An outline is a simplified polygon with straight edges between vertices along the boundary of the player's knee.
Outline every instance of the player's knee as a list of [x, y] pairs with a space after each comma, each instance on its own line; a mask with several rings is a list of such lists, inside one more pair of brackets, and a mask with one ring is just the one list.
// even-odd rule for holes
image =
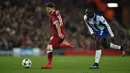
[[53, 50], [53, 46], [51, 45], [47, 45], [47, 53], [50, 52], [54, 51]]
[[103, 48], [110, 48], [110, 45], [108, 44], [104, 44], [103, 46], [102, 44]]
[[104, 41], [102, 44], [103, 48], [109, 48], [110, 46], [111, 45], [106, 42], [108, 41]]
[[102, 45], [104, 49], [105, 48], [109, 48], [109, 45]]

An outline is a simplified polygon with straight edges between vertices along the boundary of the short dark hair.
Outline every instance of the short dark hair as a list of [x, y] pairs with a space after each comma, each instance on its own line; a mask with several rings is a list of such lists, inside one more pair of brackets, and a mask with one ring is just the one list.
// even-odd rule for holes
[[46, 7], [55, 8], [55, 4], [52, 2], [48, 2], [47, 4], [46, 2]]
[[87, 12], [88, 11], [94, 12], [93, 11], [93, 9], [91, 8], [87, 8], [85, 12], [86, 14]]

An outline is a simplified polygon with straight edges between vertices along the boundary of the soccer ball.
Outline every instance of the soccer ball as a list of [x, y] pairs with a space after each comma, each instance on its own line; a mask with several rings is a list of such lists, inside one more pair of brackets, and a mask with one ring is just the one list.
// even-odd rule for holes
[[28, 68], [31, 67], [32, 62], [31, 61], [30, 59], [26, 58], [22, 60], [22, 65], [24, 68]]

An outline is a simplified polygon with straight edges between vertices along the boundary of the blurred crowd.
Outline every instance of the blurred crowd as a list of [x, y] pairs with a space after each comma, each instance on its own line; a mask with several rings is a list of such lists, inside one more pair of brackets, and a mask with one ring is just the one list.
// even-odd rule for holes
[[[50, 0], [10, 0], [1, 0], [0, 7], [0, 49], [11, 49], [14, 47], [38, 47], [44, 49], [45, 49], [51, 36], [49, 32], [50, 32], [48, 20], [48, 17], [45, 10], [45, 2], [52, 1]], [[87, 28], [84, 23], [83, 18], [85, 8], [76, 7], [78, 6], [78, 4], [70, 1], [64, 0], [60, 1], [60, 0], [56, 2], [56, 6], [57, 8], [60, 12], [64, 20], [65, 24], [66, 36], [66, 40], [69, 40], [78, 50], [79, 48], [86, 49], [92, 49], [94, 48], [93, 44], [93, 40], [91, 39], [88, 31]], [[115, 38], [117, 38], [117, 43], [118, 41], [120, 45], [123, 39], [125, 43], [127, 39], [127, 44], [129, 44], [130, 40], [128, 37], [129, 35], [123, 33], [125, 32], [117, 31], [116, 28], [112, 27], [112, 28], [115, 33], [115, 35], [119, 35]], [[80, 4], [82, 4], [82, 2], [77, 2]], [[71, 0], [74, 1], [79, 1], [77, 0]], [[61, 7], [62, 6], [64, 7]]]

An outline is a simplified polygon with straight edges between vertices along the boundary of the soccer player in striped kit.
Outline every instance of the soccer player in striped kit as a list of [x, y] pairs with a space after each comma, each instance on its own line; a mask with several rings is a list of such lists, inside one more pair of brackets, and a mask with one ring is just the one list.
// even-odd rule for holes
[[[85, 24], [87, 25], [89, 31], [92, 36], [93, 40], [94, 39], [96, 43], [96, 48], [95, 61], [94, 65], [90, 66], [91, 69], [97, 69], [99, 66], [99, 61], [101, 56], [102, 50], [100, 49], [104, 48], [108, 48], [117, 49], [122, 51], [122, 55], [124, 56], [125, 54], [126, 46], [124, 45], [122, 46], [114, 44], [115, 40], [114, 35], [109, 25], [103, 16], [95, 13], [94, 12], [91, 8], [87, 8], [89, 9], [86, 9], [84, 17]], [[107, 43], [107, 39], [106, 38], [109, 33], [111, 37], [111, 41], [108, 45]]]

